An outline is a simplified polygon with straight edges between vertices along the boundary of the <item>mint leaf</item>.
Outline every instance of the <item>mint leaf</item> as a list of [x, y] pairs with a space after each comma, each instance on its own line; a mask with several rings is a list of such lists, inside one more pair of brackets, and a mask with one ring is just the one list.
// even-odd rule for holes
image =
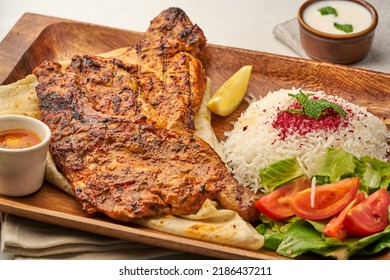
[[[301, 113], [302, 113], [311, 118], [318, 119], [321, 115], [326, 109], [331, 108], [336, 112], [343, 116], [347, 116], [347, 112], [343, 110], [340, 106], [325, 99], [310, 99], [309, 97], [313, 95], [314, 94], [306, 94], [304, 93], [300, 90], [297, 94], [293, 94], [291, 93], [288, 95], [296, 99], [300, 103], [302, 108]], [[294, 109], [294, 111], [289, 110], [292, 113], [297, 113], [297, 109]]]
[[335, 22], [334, 25], [335, 28], [339, 30], [346, 32], [344, 33], [349, 33], [353, 32], [353, 26], [350, 24], [340, 24]]
[[326, 6], [326, 7], [321, 8], [318, 10], [321, 14], [322, 15], [328, 15], [333, 14], [336, 18], [338, 15], [337, 10], [334, 8], [330, 6]]

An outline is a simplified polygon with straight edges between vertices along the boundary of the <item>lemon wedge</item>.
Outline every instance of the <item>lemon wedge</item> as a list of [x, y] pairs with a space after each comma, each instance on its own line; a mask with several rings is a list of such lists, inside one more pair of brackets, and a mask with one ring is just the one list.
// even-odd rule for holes
[[207, 104], [208, 109], [209, 109], [216, 114], [223, 116], [226, 116], [232, 113], [241, 103], [244, 97], [248, 87], [252, 72], [252, 65], [246, 65], [241, 68], [235, 73], [218, 89], [216, 93], [212, 96]]

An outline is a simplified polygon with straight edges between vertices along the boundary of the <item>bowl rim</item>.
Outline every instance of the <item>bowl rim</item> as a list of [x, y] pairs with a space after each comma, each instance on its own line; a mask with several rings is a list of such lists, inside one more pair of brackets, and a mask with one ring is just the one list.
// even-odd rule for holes
[[[323, 32], [313, 28], [306, 24], [303, 18], [303, 13], [308, 6], [316, 2], [327, 1], [325, 0], [308, 0], [301, 5], [298, 11], [297, 18], [300, 26], [307, 31], [319, 37], [326, 38], [324, 39], [346, 40], [360, 37], [361, 36], [369, 34], [375, 30], [378, 24], [378, 14], [374, 6], [367, 2], [362, 0], [348, 0], [348, 1], [357, 3], [369, 10], [373, 18], [372, 22], [369, 27], [359, 32], [354, 33], [350, 34], [335, 34]], [[346, 0], [341, 0], [344, 1]]]
[[0, 152], [3, 153], [25, 153], [31, 151], [37, 150], [44, 146], [48, 145], [51, 139], [52, 134], [50, 129], [45, 123], [38, 119], [31, 117], [23, 115], [0, 115], [0, 121], [15, 120], [33, 123], [35, 123], [42, 127], [46, 132], [46, 137], [42, 139], [42, 141], [37, 144], [30, 147], [20, 148], [11, 149], [9, 148], [1, 148], [0, 146]]

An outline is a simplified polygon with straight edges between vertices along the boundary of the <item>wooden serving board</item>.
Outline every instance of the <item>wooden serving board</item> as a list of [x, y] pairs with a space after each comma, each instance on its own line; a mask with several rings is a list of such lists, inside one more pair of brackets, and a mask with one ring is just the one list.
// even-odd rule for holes
[[[222, 83], [243, 65], [250, 64], [254, 66], [251, 82], [248, 91], [256, 96], [264, 96], [270, 91], [286, 88], [301, 88], [305, 90], [321, 90], [344, 98], [356, 104], [364, 106], [390, 126], [390, 75], [361, 69], [253, 51], [213, 45], [208, 45], [201, 58], [207, 74], [212, 79], [212, 89], [216, 90]], [[27, 13], [19, 20], [0, 45], [0, 83], [7, 84], [22, 78], [29, 74], [38, 64], [47, 59], [60, 61], [69, 59], [75, 54], [96, 54], [127, 46], [133, 46], [141, 37], [141, 33]], [[286, 259], [274, 252], [264, 249], [257, 251], [250, 251], [167, 234], [135, 225], [118, 222], [99, 214], [88, 216], [83, 213], [79, 204], [74, 198], [50, 184], [45, 182], [42, 188], [34, 194], [20, 198], [0, 196], [0, 211], [44, 222], [99, 234], [212, 257], [226, 259]], [[224, 132], [232, 128], [232, 123], [246, 107], [245, 101], [233, 114], [227, 117], [213, 116], [212, 123], [219, 140], [224, 139]], [[390, 259], [390, 251], [388, 250], [372, 258], [381, 259]], [[306, 255], [302, 258], [317, 258], [318, 256]], [[206, 37], [208, 30], [204, 30]]]

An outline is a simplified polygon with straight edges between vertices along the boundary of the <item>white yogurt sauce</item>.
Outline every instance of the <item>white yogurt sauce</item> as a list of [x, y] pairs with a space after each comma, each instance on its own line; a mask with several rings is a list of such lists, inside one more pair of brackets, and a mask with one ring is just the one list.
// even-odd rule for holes
[[[370, 11], [361, 5], [351, 1], [333, 0], [327, 1], [318, 1], [308, 6], [303, 13], [303, 19], [307, 25], [319, 31], [334, 34], [353, 34], [367, 29], [372, 23], [373, 19]], [[351, 24], [353, 27], [353, 32], [347, 33], [334, 27], [334, 23], [343, 24]], [[335, 8], [337, 12], [337, 17], [333, 14], [325, 15], [321, 15], [319, 9], [329, 6]]]

